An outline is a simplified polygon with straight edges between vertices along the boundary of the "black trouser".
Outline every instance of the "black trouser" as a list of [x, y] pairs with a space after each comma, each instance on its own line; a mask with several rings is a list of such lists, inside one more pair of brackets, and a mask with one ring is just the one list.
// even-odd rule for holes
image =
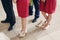
[[29, 5], [29, 15], [33, 15], [33, 5]]
[[[39, 0], [33, 0], [34, 5], [35, 9], [35, 18], [39, 18], [40, 13], [39, 12]], [[29, 6], [29, 15], [33, 15], [33, 5], [31, 6]]]
[[1, 0], [3, 7], [6, 13], [6, 21], [10, 22], [11, 23], [15, 23], [15, 17], [14, 13], [13, 8], [12, 0]]
[[40, 15], [39, 10], [39, 0], [33, 0], [34, 5], [35, 9], [35, 18], [39, 18], [39, 13]]

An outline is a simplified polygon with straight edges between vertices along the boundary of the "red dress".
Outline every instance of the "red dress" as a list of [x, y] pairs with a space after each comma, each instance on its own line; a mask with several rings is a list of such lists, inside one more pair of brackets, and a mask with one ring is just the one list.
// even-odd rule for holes
[[40, 4], [39, 8], [40, 6], [40, 11], [41, 11], [51, 14], [55, 11], [56, 5], [56, 0], [46, 0], [46, 2], [45, 3], [40, 0]]
[[17, 0], [17, 7], [18, 15], [22, 18], [24, 18], [28, 16], [29, 10], [29, 0]]

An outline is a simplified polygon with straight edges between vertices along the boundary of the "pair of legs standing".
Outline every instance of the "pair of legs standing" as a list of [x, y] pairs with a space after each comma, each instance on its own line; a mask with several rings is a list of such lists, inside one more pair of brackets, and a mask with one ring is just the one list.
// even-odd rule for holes
[[22, 30], [21, 31], [19, 35], [20, 37], [24, 37], [27, 31], [26, 28], [27, 22], [27, 18], [29, 14], [29, 0], [17, 0], [17, 6], [18, 16], [21, 17]]
[[12, 0], [1, 0], [2, 4], [3, 7], [6, 13], [6, 18], [3, 22], [2, 20], [1, 23], [10, 23], [10, 25], [8, 29], [8, 31], [12, 30], [13, 29], [13, 25], [14, 25], [16, 21], [15, 20], [15, 15], [13, 9], [13, 7]]
[[40, 10], [42, 13], [42, 14], [46, 20], [43, 25], [44, 25], [43, 28], [44, 29], [46, 29], [50, 23], [51, 19], [52, 19], [52, 15], [54, 12], [56, 8], [56, 0], [40, 0]]
[[48, 15], [46, 12], [42, 12], [43, 17], [44, 15], [45, 21], [43, 25], [44, 26], [43, 29], [46, 29], [48, 26], [48, 24], [49, 26], [52, 18], [52, 14], [48, 13]]

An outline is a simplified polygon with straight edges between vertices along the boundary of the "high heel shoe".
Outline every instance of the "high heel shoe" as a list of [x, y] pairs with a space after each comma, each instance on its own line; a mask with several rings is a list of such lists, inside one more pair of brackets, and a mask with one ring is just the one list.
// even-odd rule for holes
[[21, 31], [19, 35], [18, 34], [19, 38], [24, 38], [22, 37], [26, 36], [27, 32], [27, 30], [25, 31]]
[[43, 26], [39, 28], [43, 29], [41, 30], [45, 30], [49, 28], [49, 25], [45, 26], [47, 27]]
[[44, 26], [46, 22], [47, 21], [42, 21], [36, 25], [36, 27], [41, 28], [41, 26]]
[[50, 25], [49, 23], [48, 25], [47, 21], [44, 25], [42, 25], [41, 29], [44, 30], [48, 29]]

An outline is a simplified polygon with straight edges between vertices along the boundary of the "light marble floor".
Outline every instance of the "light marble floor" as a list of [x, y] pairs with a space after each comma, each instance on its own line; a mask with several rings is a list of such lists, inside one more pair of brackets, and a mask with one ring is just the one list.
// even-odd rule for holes
[[[2, 32], [8, 37], [12, 40], [60, 40], [60, 17], [59, 19], [60, 15], [59, 12], [60, 14], [60, 0], [57, 0], [57, 6], [55, 14], [53, 14], [53, 16], [50, 27], [46, 30], [43, 30], [45, 31], [38, 29], [40, 28], [36, 28], [35, 24], [36, 26], [40, 21], [44, 19], [42, 15], [40, 15], [40, 17], [36, 23], [31, 23], [30, 21], [35, 17], [32, 16], [28, 17], [28, 21], [27, 28], [28, 32], [26, 36], [24, 38], [20, 38], [17, 36], [21, 28], [21, 23], [20, 19], [17, 15], [16, 7], [14, 3], [14, 10], [16, 17], [16, 24], [14, 25], [14, 29], [11, 31], [10, 32], [8, 31], [7, 30], [9, 26], [9, 24], [8, 23], [4, 24], [3, 24], [0, 22], [0, 32]], [[6, 15], [4, 11], [0, 0], [0, 21], [3, 20], [7, 17], [5, 17]]]

